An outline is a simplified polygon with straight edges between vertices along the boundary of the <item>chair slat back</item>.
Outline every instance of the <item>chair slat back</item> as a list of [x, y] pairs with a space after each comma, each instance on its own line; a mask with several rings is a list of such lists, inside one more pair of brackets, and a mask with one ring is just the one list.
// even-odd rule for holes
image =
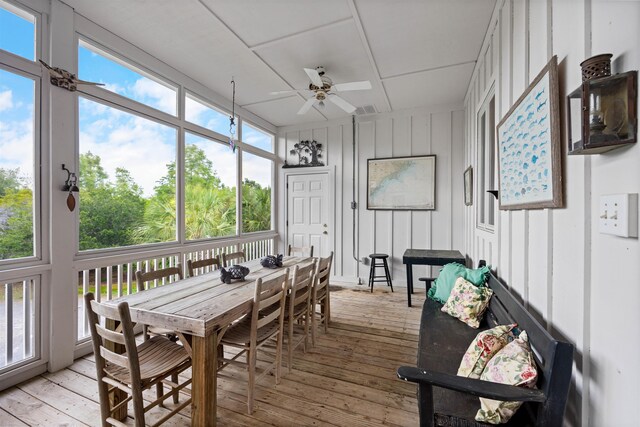
[[316, 263], [315, 259], [312, 263], [304, 267], [295, 266], [294, 270], [288, 298], [289, 310], [289, 315], [292, 317], [302, 311], [300, 310], [296, 313], [295, 308], [306, 301], [308, 307], [310, 299], [313, 280], [313, 276], [315, 269]]
[[288, 245], [288, 256], [294, 256], [294, 255], [306, 257], [313, 257], [314, 248], [313, 245], [309, 246], [302, 247], [298, 247], [290, 245]]
[[285, 305], [286, 287], [289, 275], [288, 267], [283, 273], [264, 281], [261, 279], [256, 280], [254, 302], [252, 313], [252, 331], [256, 331], [260, 328], [270, 323], [278, 318], [283, 318]]
[[188, 260], [187, 262], [187, 266], [189, 277], [194, 277], [196, 270], [200, 273], [199, 269], [203, 269], [202, 273], [206, 273], [205, 267], [216, 267], [209, 270], [210, 271], [217, 269], [221, 266], [219, 258], [217, 256], [212, 258], [208, 258], [196, 261]]
[[325, 289], [328, 289], [329, 284], [329, 280], [331, 269], [332, 264], [333, 252], [331, 252], [330, 256], [326, 258], [320, 258], [317, 264], [315, 276], [314, 292], [317, 294]]
[[222, 263], [224, 267], [227, 267], [236, 263], [240, 263], [245, 261], [246, 260], [246, 256], [243, 250], [235, 252], [226, 254], [222, 253], [221, 257], [222, 259]]
[[[99, 382], [104, 376], [104, 368], [108, 362], [129, 370], [132, 381], [140, 381], [140, 374], [137, 348], [128, 304], [124, 302], [119, 303], [116, 307], [96, 302], [92, 293], [87, 293], [84, 298], [91, 334], [94, 353], [96, 360], [96, 366]], [[104, 318], [105, 324], [109, 323], [113, 326], [120, 324], [119, 330], [111, 330], [101, 325], [100, 317]], [[121, 347], [124, 346], [124, 352], [120, 354]]]
[[173, 276], [178, 276], [179, 280], [183, 279], [182, 265], [179, 263], [174, 267], [172, 267], [146, 272], [139, 270], [136, 273], [136, 278], [139, 291], [149, 289], [145, 284], [151, 281], [165, 278], [169, 279]]

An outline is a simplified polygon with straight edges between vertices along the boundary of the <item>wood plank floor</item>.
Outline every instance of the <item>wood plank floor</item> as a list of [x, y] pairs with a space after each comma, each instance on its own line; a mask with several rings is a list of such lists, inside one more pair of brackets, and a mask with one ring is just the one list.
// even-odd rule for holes
[[[399, 365], [415, 365], [421, 306], [425, 296], [424, 291], [417, 291], [412, 308], [407, 308], [405, 289], [401, 288], [391, 293], [380, 284], [371, 295], [366, 286], [332, 285], [332, 320], [328, 334], [320, 333], [316, 347], [308, 350], [306, 354], [300, 349], [296, 350], [291, 372], [284, 366], [281, 383], [276, 386], [273, 376], [267, 376], [257, 384], [254, 415], [246, 414], [246, 372], [239, 368], [225, 369], [220, 375], [218, 385], [218, 426], [370, 426], [374, 425], [409, 426], [419, 425], [414, 385], [397, 380], [395, 372]], [[0, 393], [0, 426], [99, 425], [99, 407], [93, 355], [78, 359], [71, 367], [54, 373], [46, 373]], [[190, 408], [186, 408], [164, 425], [172, 426], [190, 425]], [[153, 422], [166, 413], [166, 409], [156, 408], [147, 415], [147, 423]], [[144, 396], [151, 402], [155, 394], [152, 390]]]

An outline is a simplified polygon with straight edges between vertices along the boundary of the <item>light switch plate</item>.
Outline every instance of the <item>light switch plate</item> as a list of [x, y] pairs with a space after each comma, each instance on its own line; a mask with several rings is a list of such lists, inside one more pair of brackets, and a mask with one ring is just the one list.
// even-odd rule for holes
[[598, 214], [599, 218], [599, 229], [600, 233], [610, 234], [625, 237], [638, 237], [638, 193], [624, 194], [602, 195], [600, 198], [600, 205]]

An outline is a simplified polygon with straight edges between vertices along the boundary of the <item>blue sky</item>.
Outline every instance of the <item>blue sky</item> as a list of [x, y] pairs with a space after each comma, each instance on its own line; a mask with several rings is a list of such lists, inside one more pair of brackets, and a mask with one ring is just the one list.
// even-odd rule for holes
[[[133, 178], [143, 189], [145, 195], [151, 195], [156, 182], [166, 174], [166, 164], [175, 161], [177, 149], [177, 129], [94, 101], [79, 94], [80, 153], [91, 152], [101, 157], [103, 166], [110, 177], [114, 179], [116, 167], [123, 167], [129, 170]], [[22, 176], [33, 177], [33, 133], [34, 81], [0, 69], [0, 167], [14, 169], [19, 166]], [[124, 66], [119, 60], [82, 42], [78, 48], [78, 73], [80, 79], [104, 83], [106, 89], [135, 100], [172, 115], [176, 115], [177, 96], [175, 89]], [[0, 48], [31, 60], [35, 60], [35, 24], [0, 7]], [[204, 150], [225, 185], [235, 186], [235, 156], [225, 144], [187, 134], [186, 143], [195, 143]], [[187, 120], [225, 135], [229, 133], [228, 114], [214, 109], [193, 97], [187, 97], [185, 111]], [[271, 171], [264, 160], [256, 156], [246, 155], [243, 164], [246, 177], [267, 185], [271, 185]], [[242, 129], [243, 141], [273, 153], [272, 137], [244, 123]]]
[[[31, 185], [33, 179], [33, 150], [34, 120], [33, 116], [35, 84], [33, 80], [4, 70], [0, 67], [0, 168], [11, 169], [19, 168], [21, 176]], [[0, 48], [33, 61], [35, 48], [34, 23], [0, 8]]]

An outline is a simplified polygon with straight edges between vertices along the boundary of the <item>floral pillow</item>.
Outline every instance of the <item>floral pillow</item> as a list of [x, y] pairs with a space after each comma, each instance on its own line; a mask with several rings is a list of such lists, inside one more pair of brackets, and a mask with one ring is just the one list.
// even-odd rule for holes
[[483, 314], [488, 305], [493, 292], [490, 288], [484, 287], [477, 287], [460, 276], [456, 281], [447, 301], [440, 310], [454, 317], [455, 317], [474, 328], [478, 328]]
[[[518, 337], [503, 348], [490, 360], [482, 373], [479, 379], [492, 382], [534, 388], [537, 378], [537, 368], [528, 341], [527, 333], [523, 330]], [[480, 397], [481, 409], [477, 412], [475, 420], [493, 424], [507, 423], [523, 402], [507, 401], [499, 401]]]
[[466, 351], [461, 362], [457, 375], [472, 378], [478, 379], [490, 359], [501, 349], [508, 344], [511, 331], [517, 324], [511, 324], [509, 325], [501, 325], [485, 331], [480, 332], [475, 338]]

